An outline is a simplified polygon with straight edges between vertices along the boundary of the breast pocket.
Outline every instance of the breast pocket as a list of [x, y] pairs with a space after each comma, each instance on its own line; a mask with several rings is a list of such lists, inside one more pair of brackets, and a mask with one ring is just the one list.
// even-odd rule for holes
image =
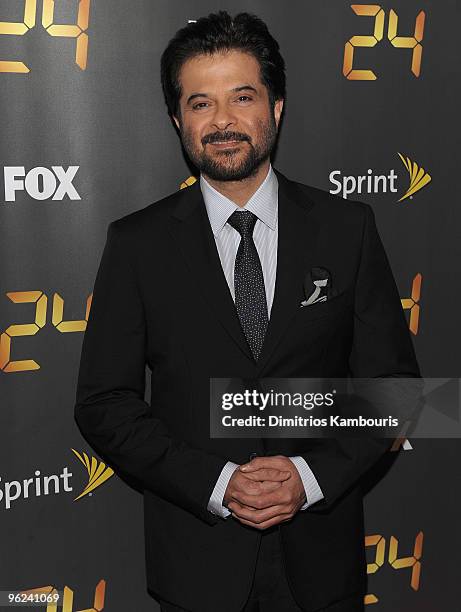
[[296, 316], [297, 321], [301, 323], [305, 322], [307, 323], [321, 318], [330, 317], [344, 313], [348, 308], [352, 308], [353, 296], [353, 288], [348, 288], [337, 295], [328, 299], [325, 301], [303, 306], [299, 306]]

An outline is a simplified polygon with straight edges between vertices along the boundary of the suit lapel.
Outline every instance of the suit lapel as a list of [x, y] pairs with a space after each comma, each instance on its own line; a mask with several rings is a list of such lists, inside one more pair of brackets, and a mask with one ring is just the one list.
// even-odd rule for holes
[[303, 298], [303, 281], [306, 273], [315, 263], [315, 257], [318, 233], [316, 220], [314, 215], [308, 215], [315, 204], [280, 172], [275, 169], [279, 184], [277, 265], [274, 298], [269, 322], [260, 356], [257, 363], [258, 369], [257, 376], [262, 377], [269, 359], [280, 341], [290, 322], [298, 310], [300, 302]]
[[241, 327], [236, 308], [223, 271], [198, 180], [192, 186], [185, 188], [178, 194], [180, 198], [171, 217], [170, 230], [198, 288], [208, 305], [212, 315], [217, 317], [229, 335], [247, 357], [254, 362], [252, 354]]
[[266, 365], [295, 313], [303, 296], [302, 284], [306, 271], [315, 264], [316, 238], [318, 234], [315, 218], [308, 214], [314, 205], [312, 201], [281, 173], [274, 169], [279, 183], [277, 267], [274, 298], [269, 322], [259, 360], [255, 363], [250, 349], [242, 330], [235, 306], [221, 264], [198, 180], [193, 185], [182, 190], [177, 194], [179, 198], [170, 219], [170, 231], [199, 289], [213, 314], [217, 317], [229, 335], [242, 351], [257, 366], [257, 376], [262, 376]]

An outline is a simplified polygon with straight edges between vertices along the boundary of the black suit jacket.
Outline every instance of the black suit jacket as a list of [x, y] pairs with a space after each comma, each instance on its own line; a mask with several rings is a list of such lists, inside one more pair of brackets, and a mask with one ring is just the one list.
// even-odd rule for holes
[[[207, 510], [208, 499], [226, 461], [247, 462], [250, 453], [305, 457], [326, 497], [278, 527], [289, 584], [300, 607], [309, 612], [355, 594], [366, 594], [366, 568], [361, 477], [387, 451], [392, 439], [211, 439], [209, 433], [209, 377], [420, 377], [419, 369], [394, 278], [377, 231], [372, 208], [290, 180], [276, 170], [279, 186], [278, 258], [274, 302], [260, 359], [255, 363], [240, 326], [233, 301], [223, 272], [198, 182], [109, 224], [106, 243], [96, 278], [91, 309], [83, 343], [74, 416], [82, 434], [95, 451], [122, 476], [134, 477], [144, 492], [147, 587], [154, 595], [195, 612], [239, 612], [249, 594], [261, 532], [230, 518], [220, 519]], [[315, 265], [329, 269], [338, 294], [327, 301], [299, 309], [305, 275]], [[146, 364], [152, 372], [150, 404], [144, 400]]]

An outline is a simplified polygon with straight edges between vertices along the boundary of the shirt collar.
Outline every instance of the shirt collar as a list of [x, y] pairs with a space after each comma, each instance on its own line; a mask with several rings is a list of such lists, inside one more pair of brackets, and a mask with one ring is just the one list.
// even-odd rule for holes
[[244, 209], [249, 210], [255, 214], [260, 220], [273, 230], [275, 230], [277, 221], [278, 195], [278, 181], [270, 163], [268, 172], [264, 180], [248, 201], [243, 208], [219, 192], [200, 174], [200, 185], [211, 227], [215, 236], [221, 232], [229, 217], [235, 210], [240, 210]]

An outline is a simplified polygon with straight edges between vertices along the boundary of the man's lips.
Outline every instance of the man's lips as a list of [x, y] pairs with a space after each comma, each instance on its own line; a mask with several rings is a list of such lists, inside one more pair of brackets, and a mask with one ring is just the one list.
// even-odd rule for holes
[[210, 143], [208, 143], [218, 148], [225, 148], [234, 147], [238, 145], [240, 143], [245, 141], [239, 140], [233, 140], [231, 141], [218, 141]]

